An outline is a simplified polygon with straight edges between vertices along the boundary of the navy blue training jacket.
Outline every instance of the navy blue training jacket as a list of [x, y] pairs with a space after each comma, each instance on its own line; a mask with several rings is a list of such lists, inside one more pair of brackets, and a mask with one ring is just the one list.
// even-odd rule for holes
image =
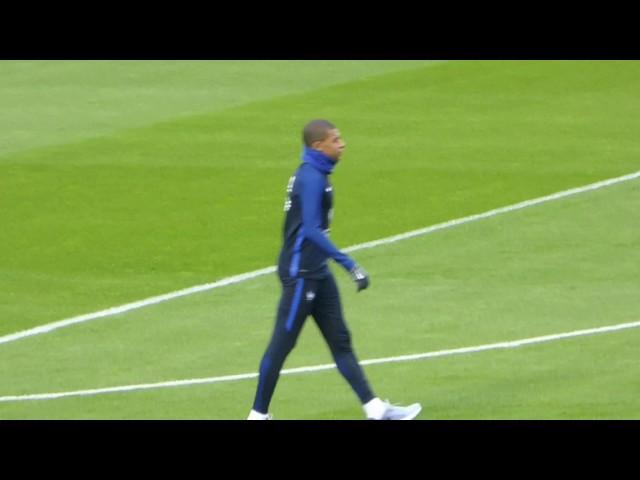
[[[279, 256], [278, 273], [283, 280], [301, 278], [321, 279], [329, 275], [327, 260], [331, 257], [348, 271], [356, 264], [350, 257], [337, 249], [328, 237], [333, 205], [333, 188], [327, 177], [332, 168], [323, 168], [324, 164], [315, 162], [313, 157], [317, 158], [323, 157], [320, 152], [313, 152], [312, 158], [306, 157], [289, 181], [285, 203], [284, 242]], [[320, 160], [326, 161], [327, 156]]]

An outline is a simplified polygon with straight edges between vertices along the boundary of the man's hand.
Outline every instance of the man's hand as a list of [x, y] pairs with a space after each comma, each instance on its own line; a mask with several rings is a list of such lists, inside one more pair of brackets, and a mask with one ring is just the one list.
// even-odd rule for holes
[[364, 269], [357, 265], [355, 265], [350, 271], [350, 275], [357, 285], [357, 292], [365, 289], [369, 286], [370, 282], [368, 273]]

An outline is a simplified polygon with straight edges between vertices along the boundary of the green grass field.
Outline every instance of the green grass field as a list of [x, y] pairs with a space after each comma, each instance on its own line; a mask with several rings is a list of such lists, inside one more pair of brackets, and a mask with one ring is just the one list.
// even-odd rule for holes
[[[640, 62], [588, 61], [312, 62], [24, 62], [0, 61], [0, 246], [0, 336], [275, 264], [279, 247], [285, 186], [299, 159], [301, 126], [309, 119], [326, 117], [339, 125], [348, 147], [333, 177], [337, 202], [331, 237], [341, 248], [639, 171]], [[640, 228], [637, 223], [640, 179], [627, 182], [352, 254], [372, 274], [372, 288], [357, 295], [347, 275], [335, 266], [348, 322], [361, 360], [472, 346], [640, 321]], [[0, 397], [222, 376], [255, 372], [271, 331], [280, 288], [274, 274], [0, 345]], [[640, 419], [640, 331], [636, 328], [533, 345], [364, 367], [377, 394], [398, 403], [422, 402], [421, 419]], [[46, 400], [0, 402], [0, 419], [151, 418], [242, 419], [251, 407], [256, 381], [248, 380]], [[271, 406], [278, 419], [357, 419], [363, 416], [355, 396], [335, 370], [282, 376]], [[311, 319], [284, 368], [330, 364], [330, 354]]]

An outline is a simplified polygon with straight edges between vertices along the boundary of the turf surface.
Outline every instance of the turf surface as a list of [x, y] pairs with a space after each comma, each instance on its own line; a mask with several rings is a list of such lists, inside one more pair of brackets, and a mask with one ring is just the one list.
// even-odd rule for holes
[[[0, 335], [274, 264], [279, 245], [284, 187], [298, 160], [300, 127], [308, 118], [327, 117], [338, 125], [349, 145], [335, 174], [336, 210], [331, 236], [340, 247], [374, 239], [636, 171], [640, 145], [636, 140], [640, 62], [210, 62], [34, 63], [2, 62], [0, 123], [7, 133], [0, 147], [2, 221], [0, 276]], [[346, 276], [335, 268], [360, 359], [375, 358], [482, 344], [639, 320], [638, 249], [640, 234], [633, 220], [639, 200], [637, 180], [616, 186], [355, 254], [372, 275], [372, 289], [356, 296]], [[0, 346], [0, 395], [50, 392], [254, 372], [266, 344], [278, 295], [278, 282], [270, 276]], [[426, 409], [420, 418], [638, 418], [638, 364], [633, 354], [637, 331], [626, 331], [509, 350], [366, 367], [376, 390], [395, 401], [421, 401]], [[243, 418], [251, 403], [255, 381], [238, 382], [45, 401], [0, 403], [0, 418]], [[273, 402], [278, 418], [359, 418], [360, 412], [354, 396], [335, 371], [283, 377]], [[311, 322], [286, 366], [315, 365], [331, 361]]]

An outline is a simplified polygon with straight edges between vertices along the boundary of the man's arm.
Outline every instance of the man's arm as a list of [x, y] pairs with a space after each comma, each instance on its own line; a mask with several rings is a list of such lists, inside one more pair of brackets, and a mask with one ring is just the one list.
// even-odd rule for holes
[[303, 175], [299, 177], [301, 195], [302, 223], [303, 235], [307, 238], [329, 256], [344, 267], [350, 274], [352, 278], [357, 285], [357, 291], [365, 289], [369, 286], [370, 280], [366, 271], [355, 263], [353, 259], [338, 250], [323, 232], [322, 227], [322, 210], [321, 206], [324, 184], [321, 177], [320, 178], [313, 175]]
[[305, 174], [299, 176], [298, 181], [300, 181], [300, 197], [302, 213], [302, 227], [304, 237], [313, 243], [326, 254], [344, 267], [347, 271], [351, 271], [355, 266], [355, 262], [347, 255], [339, 251], [327, 236], [323, 233], [322, 226], [322, 210], [321, 205], [324, 187], [322, 177], [306, 171]]

